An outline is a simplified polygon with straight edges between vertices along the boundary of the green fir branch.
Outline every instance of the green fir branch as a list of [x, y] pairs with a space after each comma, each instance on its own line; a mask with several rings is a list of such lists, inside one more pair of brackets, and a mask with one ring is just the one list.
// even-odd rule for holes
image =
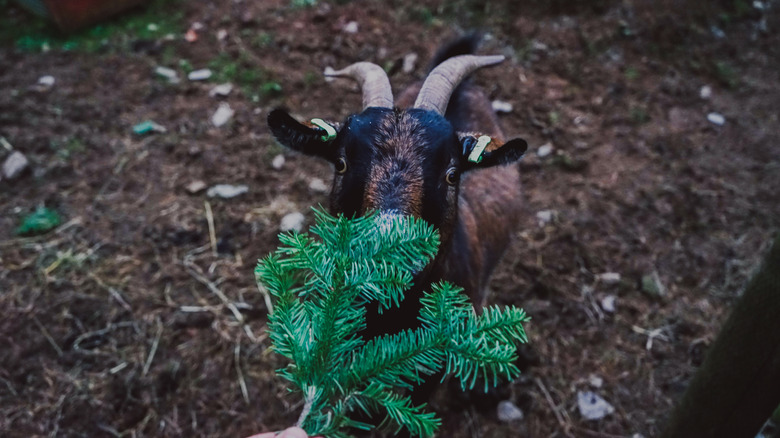
[[499, 378], [514, 378], [520, 373], [515, 365], [516, 343], [528, 341], [522, 323], [529, 319], [521, 309], [489, 307], [478, 316], [460, 288], [448, 283], [434, 284], [421, 300], [420, 328], [366, 340], [360, 334], [365, 327], [366, 303], [377, 302], [380, 309], [399, 305], [417, 273], [434, 257], [439, 244], [438, 234], [428, 223], [412, 218], [379, 219], [376, 214], [350, 219], [315, 210], [316, 223], [308, 233], [281, 234], [282, 247], [259, 262], [255, 272], [258, 281], [263, 282], [274, 300], [274, 312], [268, 316], [268, 330], [273, 349], [291, 362], [278, 373], [303, 395], [304, 407], [297, 424], [311, 435], [348, 438], [351, 430], [370, 430], [378, 426], [355, 420], [357, 414], [384, 415], [381, 426], [399, 430], [405, 427], [412, 435], [432, 436], [441, 422], [423, 406], [413, 406], [408, 392], [425, 379], [443, 370], [459, 379], [463, 388], [472, 388], [479, 380], [497, 385]]

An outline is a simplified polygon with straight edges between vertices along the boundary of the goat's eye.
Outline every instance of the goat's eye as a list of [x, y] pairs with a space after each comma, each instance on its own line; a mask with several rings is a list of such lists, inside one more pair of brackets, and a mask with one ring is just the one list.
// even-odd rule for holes
[[343, 174], [346, 172], [347, 168], [347, 163], [344, 157], [339, 157], [335, 164], [335, 169], [338, 174]]
[[447, 170], [445, 177], [445, 180], [449, 185], [453, 185], [457, 184], [458, 180], [458, 174], [456, 168], [452, 167]]

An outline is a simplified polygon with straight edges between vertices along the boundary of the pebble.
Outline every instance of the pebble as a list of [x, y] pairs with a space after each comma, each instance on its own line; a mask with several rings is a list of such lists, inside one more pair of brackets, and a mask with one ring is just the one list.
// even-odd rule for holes
[[537, 156], [541, 158], [548, 156], [552, 153], [554, 149], [552, 144], [548, 142], [537, 149]]
[[166, 78], [171, 83], [178, 83], [179, 81], [178, 73], [174, 70], [163, 66], [159, 66], [155, 68], [155, 73], [159, 76]]
[[499, 113], [503, 113], [505, 114], [513, 112], [513, 107], [511, 103], [499, 100], [494, 100], [491, 104], [494, 112]]
[[303, 228], [305, 217], [302, 213], [298, 212], [286, 214], [281, 220], [280, 225], [280, 231], [285, 232], [293, 231], [300, 232]]
[[188, 75], [188, 79], [191, 81], [198, 81], [205, 80], [209, 79], [212, 75], [212, 71], [207, 68], [206, 69], [202, 69], [191, 71]]
[[216, 112], [212, 116], [211, 121], [214, 126], [219, 127], [224, 125], [231, 119], [235, 112], [227, 103], [221, 103], [218, 108]]
[[213, 97], [219, 96], [224, 97], [228, 96], [232, 92], [233, 86], [231, 83], [225, 83], [216, 86], [211, 89], [209, 93], [210, 96]]
[[354, 34], [358, 33], [359, 28], [359, 24], [355, 21], [350, 21], [343, 27], [343, 31], [347, 33]]
[[38, 80], [38, 85], [40, 85], [46, 87], [52, 87], [55, 83], [55, 78], [50, 75], [46, 75], [41, 77]]
[[700, 92], [700, 98], [705, 99], [710, 99], [712, 95], [712, 87], [708, 85], [706, 85], [701, 87]]
[[222, 41], [226, 39], [228, 35], [228, 32], [224, 29], [220, 29], [217, 33], [217, 39], [220, 41]]
[[601, 388], [603, 384], [603, 380], [604, 379], [599, 376], [592, 374], [588, 377], [588, 382], [592, 388]]
[[617, 310], [615, 305], [616, 301], [616, 296], [612, 295], [608, 295], [601, 299], [600, 305], [605, 312], [613, 313]]
[[2, 166], [2, 175], [4, 179], [12, 180], [18, 177], [29, 165], [29, 161], [24, 154], [18, 151], [15, 151], [7, 157]]
[[497, 415], [499, 420], [503, 422], [509, 422], [522, 420], [524, 418], [524, 414], [522, 410], [509, 400], [499, 402], [497, 409]]
[[662, 283], [659, 275], [656, 270], [653, 273], [644, 275], [641, 280], [641, 291], [652, 297], [659, 298], [666, 296], [667, 292], [665, 287]]
[[327, 185], [322, 179], [318, 178], [313, 178], [309, 184], [309, 189], [317, 193], [326, 193], [329, 191], [329, 187]]
[[403, 57], [403, 62], [402, 71], [407, 74], [412, 73], [415, 69], [418, 58], [417, 54], [412, 52], [408, 54]]
[[542, 227], [548, 224], [552, 221], [555, 216], [555, 210], [543, 210], [545, 211], [540, 211], [536, 213], [536, 217], [539, 223], [539, 226]]
[[248, 186], [243, 185], [218, 184], [208, 189], [207, 194], [208, 197], [217, 197], [225, 199], [229, 199], [244, 194], [248, 192]]
[[271, 165], [273, 169], [277, 170], [281, 170], [284, 166], [286, 161], [284, 155], [280, 154], [273, 158]]
[[622, 277], [620, 273], [610, 272], [605, 272], [607, 273], [598, 274], [597, 277], [599, 280], [607, 284], [615, 284], [620, 282]]
[[707, 115], [707, 120], [713, 124], [718, 126], [722, 126], [725, 124], [726, 120], [724, 116], [718, 113], [712, 112]]
[[196, 180], [189, 183], [185, 188], [188, 193], [192, 194], [196, 194], [206, 189], [207, 186], [206, 183], [200, 180]]
[[590, 391], [579, 391], [577, 397], [578, 407], [581, 415], [588, 420], [599, 420], [615, 412], [615, 408], [600, 396]]

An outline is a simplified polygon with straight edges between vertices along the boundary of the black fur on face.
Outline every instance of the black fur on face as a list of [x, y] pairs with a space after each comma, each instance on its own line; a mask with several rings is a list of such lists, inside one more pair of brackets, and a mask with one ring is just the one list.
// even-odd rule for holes
[[513, 140], [504, 144], [493, 144], [485, 150], [479, 163], [469, 161], [468, 157], [477, 142], [477, 135], [458, 134], [444, 117], [430, 111], [418, 109], [405, 110], [381, 108], [368, 108], [361, 113], [349, 117], [338, 129], [338, 135], [331, 141], [324, 141], [324, 129], [299, 123], [283, 111], [277, 110], [269, 114], [268, 122], [275, 137], [284, 145], [307, 154], [321, 157], [333, 163], [336, 169], [330, 200], [331, 213], [342, 213], [348, 216], [359, 216], [370, 210], [414, 216], [425, 220], [441, 230], [443, 242], [448, 238], [457, 216], [457, 204], [460, 174], [472, 169], [510, 163], [520, 158], [527, 148], [523, 140]]

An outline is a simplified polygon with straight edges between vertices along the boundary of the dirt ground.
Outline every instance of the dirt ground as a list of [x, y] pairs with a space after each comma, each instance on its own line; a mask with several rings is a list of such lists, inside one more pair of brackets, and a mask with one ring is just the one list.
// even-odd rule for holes
[[[512, 247], [492, 279], [492, 303], [523, 306], [534, 319], [527, 326], [531, 344], [522, 350], [523, 376], [499, 392], [524, 410], [522, 421], [501, 422], [494, 407], [443, 396], [432, 404], [444, 419], [443, 437], [656, 437], [780, 224], [780, 33], [780, 6], [775, 2], [713, 2], [697, 8], [694, 1], [493, 2], [416, 0], [315, 2], [306, 8], [288, 0], [250, 1], [170, 2], [169, 11], [183, 14], [182, 28], [169, 39], [114, 41], [95, 51], [53, 49], [46, 52], [23, 50], [10, 39], [0, 47], [0, 161], [14, 148], [31, 160], [27, 173], [0, 186], [0, 436], [204, 436], [240, 437], [293, 424], [301, 406], [273, 373], [283, 362], [268, 349], [265, 302], [253, 281], [256, 260], [276, 248], [280, 217], [298, 210], [311, 222], [310, 206], [327, 201], [312, 179], [329, 182], [332, 170], [324, 164], [282, 149], [271, 137], [264, 120], [270, 110], [283, 105], [300, 116], [340, 119], [360, 108], [360, 95], [349, 81], [326, 82], [320, 72], [363, 59], [387, 67], [396, 93], [424, 75], [435, 47], [463, 31], [480, 28], [490, 36], [480, 52], [506, 54], [510, 61], [474, 76], [493, 99], [512, 103], [512, 111], [500, 117], [507, 134], [527, 138], [532, 151], [520, 163], [526, 210]], [[14, 235], [22, 217], [42, 205], [59, 211], [64, 224], [45, 235], [28, 237]], [[585, 420], [577, 408], [577, 392], [595, 391], [616, 409], [602, 420]], [[229, 200], [188, 193], [187, 185], [247, 184], [249, 192]], [[209, 119], [223, 101], [236, 112], [228, 124], [217, 129]], [[186, 70], [208, 67], [220, 74], [208, 82], [187, 81]], [[152, 119], [168, 131], [136, 136], [131, 127]], [[173, 85], [153, 72], [158, 65], [176, 69], [183, 81]], [[211, 97], [208, 91], [225, 79], [237, 85], [228, 97]], [[202, 24], [197, 42], [185, 42], [183, 34], [195, 21]], [[3, 19], [24, 23], [30, 18], [11, 6]], [[412, 52], [420, 57], [410, 72], [403, 70], [403, 58]], [[44, 74], [56, 77], [50, 90], [35, 85]], [[281, 153], [287, 160], [279, 171], [270, 164]], [[725, 117], [721, 126], [707, 119], [712, 112]], [[211, 245], [209, 218], [213, 219], [216, 245]]]

